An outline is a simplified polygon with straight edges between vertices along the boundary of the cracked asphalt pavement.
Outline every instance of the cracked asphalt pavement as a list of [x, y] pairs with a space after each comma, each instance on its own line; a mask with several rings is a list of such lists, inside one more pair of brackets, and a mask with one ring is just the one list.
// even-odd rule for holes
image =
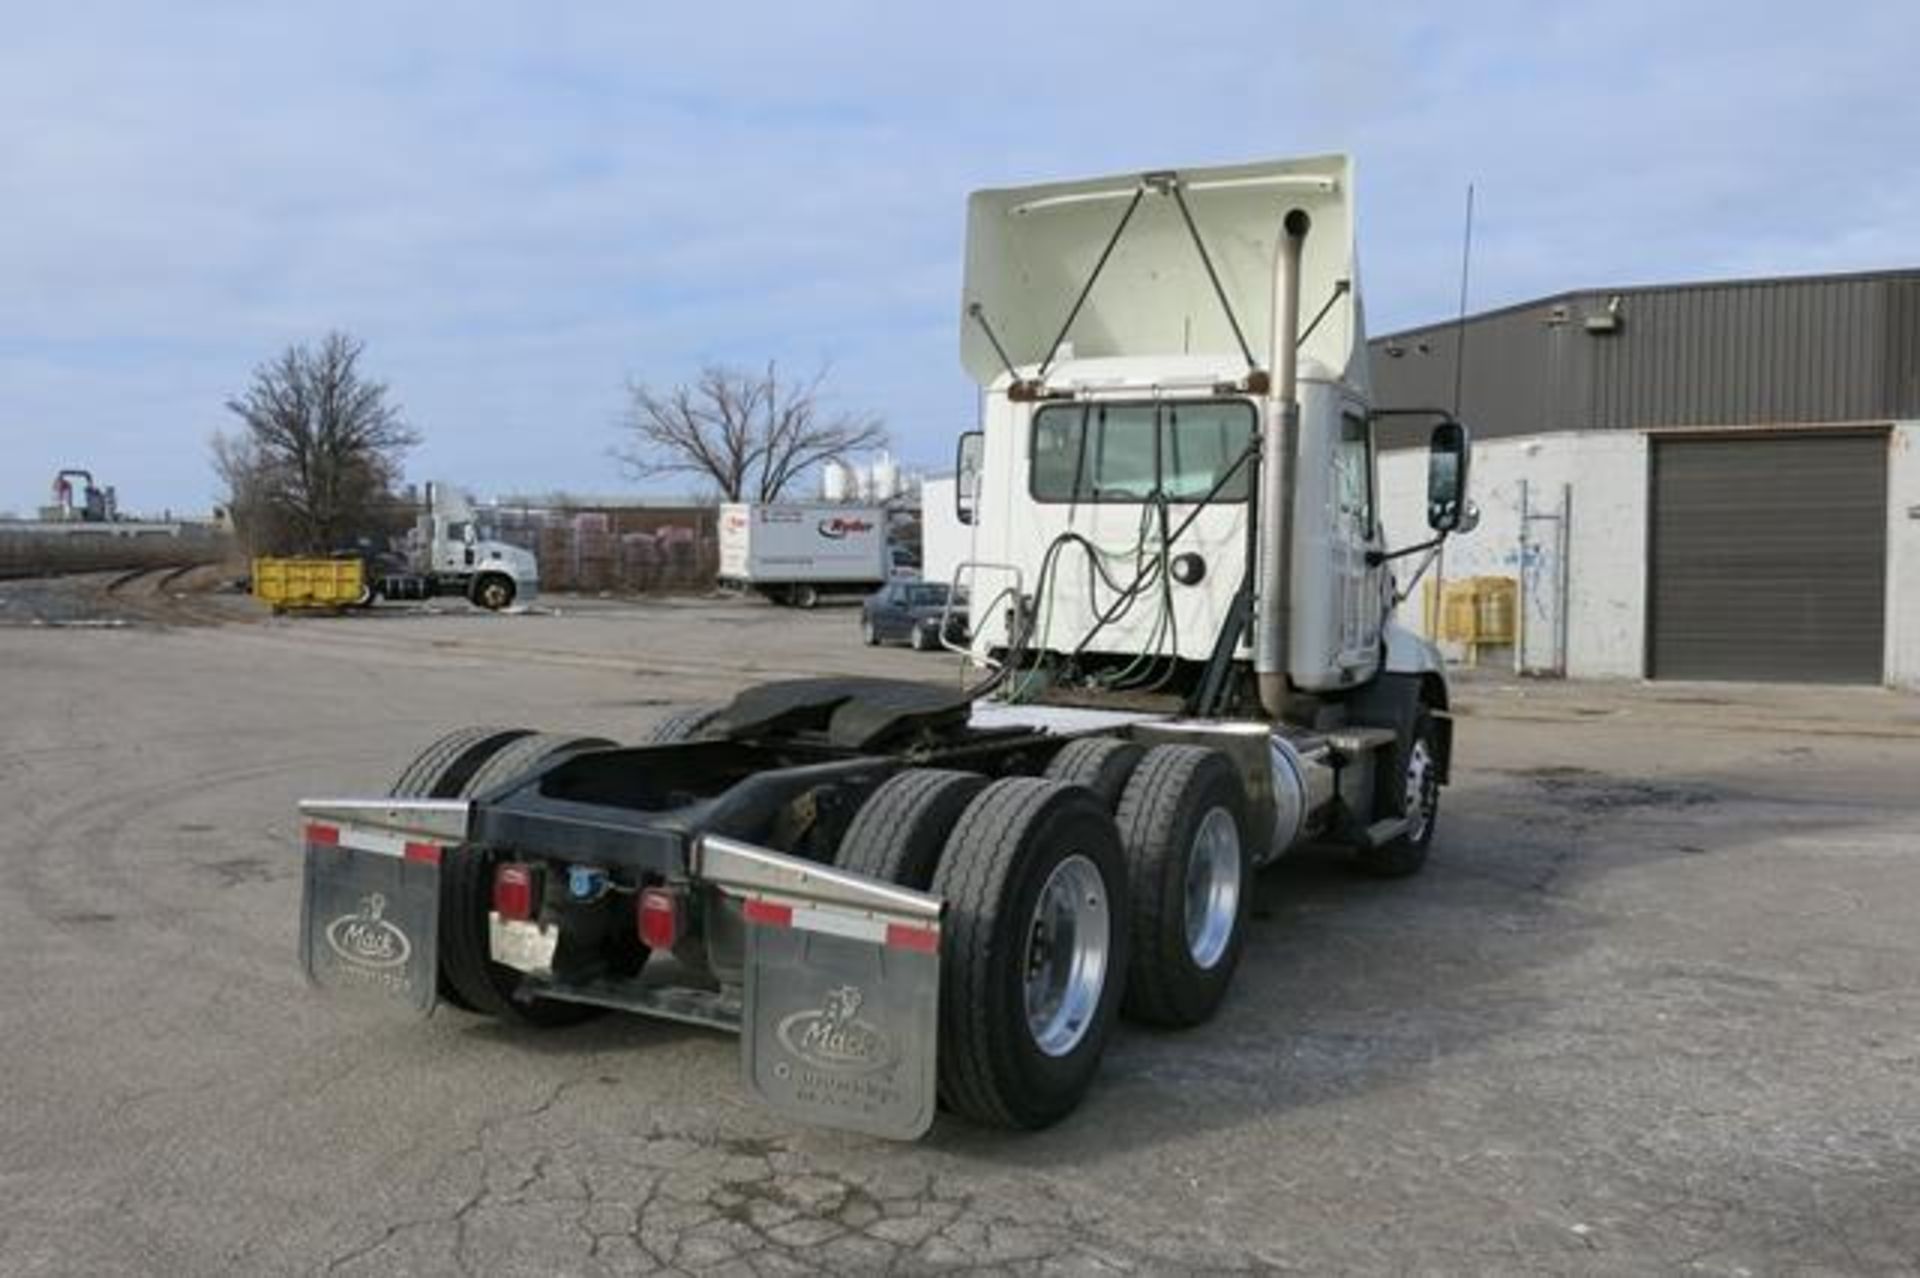
[[1251, 938], [1235, 989], [1215, 1022], [1180, 1034], [1122, 1028], [1087, 1105], [1052, 1131], [1012, 1136], [944, 1118], [915, 1146], [795, 1127], [758, 1108], [742, 1087], [733, 1039], [625, 1016], [543, 1033], [443, 1010], [426, 1023], [370, 1016], [311, 995], [294, 964], [300, 875], [293, 804], [300, 796], [380, 791], [420, 746], [455, 725], [497, 721], [631, 738], [671, 703], [716, 699], [754, 679], [838, 671], [954, 679], [943, 657], [859, 647], [851, 611], [796, 614], [749, 603], [554, 601], [556, 613], [513, 617], [414, 612], [238, 625], [0, 630], [0, 1274], [1172, 1273], [1177, 1272], [1910, 1273], [1920, 1268], [1920, 702], [1881, 690], [1461, 681], [1457, 766], [1429, 871], [1399, 884], [1357, 879], [1334, 850], [1311, 850], [1260, 876]]

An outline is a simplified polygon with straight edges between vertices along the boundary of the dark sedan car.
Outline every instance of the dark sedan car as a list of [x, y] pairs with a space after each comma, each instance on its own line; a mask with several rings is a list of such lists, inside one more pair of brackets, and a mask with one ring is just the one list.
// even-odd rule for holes
[[864, 641], [869, 645], [903, 640], [918, 650], [930, 650], [940, 647], [940, 628], [943, 615], [946, 619], [946, 640], [951, 643], [965, 643], [968, 637], [968, 618], [964, 591], [948, 609], [950, 587], [944, 583], [894, 582], [868, 597], [863, 604], [861, 628]]

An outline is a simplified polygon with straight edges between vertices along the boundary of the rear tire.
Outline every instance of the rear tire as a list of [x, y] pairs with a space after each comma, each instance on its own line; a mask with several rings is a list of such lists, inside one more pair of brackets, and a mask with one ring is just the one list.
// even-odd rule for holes
[[495, 753], [517, 739], [532, 734], [527, 729], [485, 726], [464, 728], [448, 733], [427, 747], [404, 769], [389, 791], [391, 798], [456, 798], [461, 788], [476, 769]]
[[[443, 855], [440, 931], [442, 974], [470, 1010], [539, 1027], [555, 1027], [580, 1023], [604, 1014], [605, 1008], [550, 1000], [516, 998], [523, 974], [491, 961], [489, 927], [494, 859], [464, 845]], [[614, 744], [602, 738], [530, 732], [491, 754], [467, 779], [456, 797], [472, 798], [505, 785], [559, 755]]]
[[1355, 863], [1363, 873], [1380, 878], [1410, 877], [1424, 868], [1437, 823], [1439, 801], [1438, 740], [1431, 716], [1423, 706], [1416, 717], [1407, 745], [1380, 760], [1376, 783], [1375, 820], [1405, 815], [1413, 815], [1414, 823], [1407, 833], [1378, 847], [1356, 849]]
[[[488, 727], [456, 729], [428, 746], [403, 771], [388, 793], [395, 798], [455, 798], [471, 775], [497, 752], [530, 733], [526, 729]], [[436, 977], [438, 998], [464, 1011], [478, 1011], [449, 981], [443, 959]]]
[[1116, 812], [1127, 783], [1146, 754], [1145, 747], [1119, 737], [1086, 737], [1071, 741], [1055, 754], [1043, 774], [1049, 778], [1068, 784], [1083, 785], [1095, 792], [1109, 812]]
[[932, 882], [945, 843], [968, 804], [987, 786], [987, 778], [976, 774], [934, 769], [913, 769], [896, 774], [875, 790], [859, 808], [836, 851], [835, 868], [924, 891]]
[[725, 709], [723, 705], [711, 703], [683, 707], [673, 710], [647, 730], [639, 744], [646, 745], [676, 744], [699, 739], [705, 726]]
[[793, 605], [802, 609], [813, 609], [818, 605], [820, 598], [818, 588], [812, 585], [800, 585], [793, 588], [791, 595]]
[[935, 650], [939, 645], [933, 633], [924, 625], [915, 625], [911, 635], [911, 646], [915, 651], [926, 652]]
[[1247, 800], [1239, 774], [1227, 757], [1215, 750], [1189, 745], [1162, 745], [1149, 751], [1126, 786], [1117, 815], [1128, 857], [1132, 956], [1124, 1012], [1130, 1019], [1165, 1027], [1190, 1027], [1210, 1019], [1225, 996], [1240, 958], [1253, 883], [1247, 848]]
[[968, 805], [942, 851], [931, 889], [947, 900], [940, 1008], [941, 1038], [938, 1066], [941, 1096], [949, 1108], [977, 1122], [1003, 1127], [1041, 1128], [1076, 1109], [1092, 1082], [1109, 1037], [1126, 973], [1126, 872], [1119, 836], [1111, 817], [1086, 790], [1037, 778], [1015, 777], [991, 783]]
[[583, 750], [612, 747], [615, 743], [605, 738], [567, 734], [533, 733], [509, 743], [481, 764], [460, 791], [460, 797], [477, 797], [501, 786], [559, 756]]
[[489, 927], [495, 857], [467, 844], [444, 852], [441, 863], [441, 904], [439, 948], [442, 976], [467, 1010], [544, 1029], [577, 1024], [604, 1014], [604, 1008], [547, 999], [515, 997], [523, 974], [491, 961]]
[[[464, 1011], [513, 1019], [540, 1026], [572, 1024], [599, 1014], [597, 1008], [539, 1000], [529, 1003], [510, 998], [521, 974], [491, 963], [488, 927], [492, 885], [492, 860], [466, 844], [443, 852], [441, 867], [438, 992], [440, 999]], [[428, 747], [403, 772], [389, 792], [395, 798], [467, 798], [522, 772], [557, 749], [580, 748], [569, 743], [598, 739], [558, 737], [521, 728], [473, 727], [449, 733]]]
[[871, 617], [862, 619], [862, 636], [864, 643], [868, 646], [879, 646], [880, 640], [877, 629]]

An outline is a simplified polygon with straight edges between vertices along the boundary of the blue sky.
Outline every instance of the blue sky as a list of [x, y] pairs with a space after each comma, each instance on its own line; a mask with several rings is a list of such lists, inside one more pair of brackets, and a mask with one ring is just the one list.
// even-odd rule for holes
[[1463, 187], [1477, 182], [1476, 308], [1577, 286], [1920, 264], [1920, 96], [1911, 88], [1920, 6], [1904, 3], [1769, 4], [1147, 4], [643, 4], [100, 4], [10, 5], [0, 49], [0, 511], [30, 512], [61, 465], [88, 465], [136, 510], [203, 508], [216, 496], [206, 443], [256, 362], [336, 326], [355, 332], [425, 440], [409, 468], [483, 491], [628, 489], [608, 455], [628, 377], [672, 383], [708, 359], [832, 367], [839, 402], [883, 413], [907, 462], [941, 465], [975, 406], [956, 354], [964, 195], [975, 186], [1339, 150], [1357, 157], [1367, 317], [1376, 333], [1445, 316], [1454, 308]]

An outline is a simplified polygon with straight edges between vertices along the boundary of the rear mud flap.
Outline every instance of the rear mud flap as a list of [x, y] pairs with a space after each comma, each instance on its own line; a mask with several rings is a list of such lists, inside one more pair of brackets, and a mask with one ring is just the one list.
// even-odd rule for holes
[[436, 1005], [441, 845], [377, 830], [311, 822], [305, 832], [301, 962], [310, 981], [325, 990], [372, 1004], [406, 1008], [423, 1017]]
[[893, 1139], [914, 1140], [929, 1129], [935, 1115], [941, 922], [939, 899], [708, 835], [701, 843], [703, 873], [742, 898], [747, 931], [741, 1044], [747, 1086], [775, 1111], [799, 1121]]
[[925, 1133], [935, 1116], [938, 954], [754, 920], [749, 927], [742, 1053], [748, 1086], [776, 1111], [807, 1122], [896, 1139], [914, 1139]]

